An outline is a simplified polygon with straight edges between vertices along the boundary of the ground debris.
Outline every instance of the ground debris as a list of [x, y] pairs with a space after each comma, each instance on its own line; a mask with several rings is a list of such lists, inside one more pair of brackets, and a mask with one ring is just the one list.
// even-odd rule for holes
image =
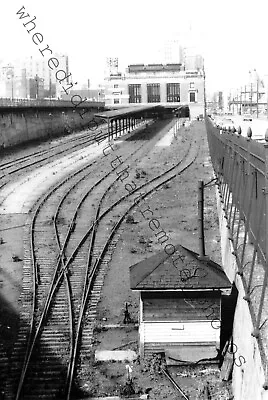
[[12, 256], [12, 261], [15, 262], [19, 262], [23, 260], [19, 257], [20, 256], [15, 255]]

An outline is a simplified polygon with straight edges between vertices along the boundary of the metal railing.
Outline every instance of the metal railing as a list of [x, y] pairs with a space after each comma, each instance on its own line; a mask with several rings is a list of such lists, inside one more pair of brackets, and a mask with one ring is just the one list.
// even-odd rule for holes
[[[75, 103], [76, 104], [80, 101], [76, 98], [74, 101], [74, 104], [69, 100], [45, 99], [18, 99], [4, 98], [0, 98], [0, 107], [37, 107], [62, 107], [73, 108]], [[93, 107], [95, 108], [104, 106], [104, 102], [94, 101], [86, 101], [77, 106], [80, 108], [84, 108]]]
[[238, 273], [241, 277], [245, 292], [244, 300], [248, 302], [254, 328], [252, 335], [257, 338], [265, 372], [267, 371], [268, 349], [268, 292], [267, 288], [268, 268], [268, 146], [268, 133], [263, 144], [252, 139], [252, 132], [250, 127], [246, 137], [241, 137], [241, 129], [229, 128], [222, 129], [214, 124], [210, 118], [206, 117], [206, 123], [210, 155], [218, 183], [219, 192], [229, 231], [229, 238], [232, 242], [234, 255], [235, 255], [238, 268]]

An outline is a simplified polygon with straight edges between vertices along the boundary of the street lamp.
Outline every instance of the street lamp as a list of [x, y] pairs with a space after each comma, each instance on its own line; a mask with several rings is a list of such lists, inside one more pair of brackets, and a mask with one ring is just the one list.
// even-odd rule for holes
[[256, 78], [256, 93], [257, 97], [256, 106], [256, 115], [258, 119], [259, 113], [259, 75], [257, 73], [256, 69], [254, 69], [255, 74]]

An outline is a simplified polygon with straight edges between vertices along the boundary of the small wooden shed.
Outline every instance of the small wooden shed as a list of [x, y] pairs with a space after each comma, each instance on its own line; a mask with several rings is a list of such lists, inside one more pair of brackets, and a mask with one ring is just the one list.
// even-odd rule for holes
[[164, 251], [146, 259], [130, 267], [130, 286], [132, 290], [138, 290], [140, 294], [139, 332], [140, 354], [142, 356], [157, 352], [164, 352], [176, 355], [176, 359], [183, 361], [196, 361], [206, 358], [213, 358], [217, 356], [220, 345], [221, 317], [221, 298], [223, 293], [229, 295], [231, 291], [231, 284], [220, 265], [208, 259], [200, 259], [196, 253], [180, 245], [176, 245], [174, 254], [169, 255]]

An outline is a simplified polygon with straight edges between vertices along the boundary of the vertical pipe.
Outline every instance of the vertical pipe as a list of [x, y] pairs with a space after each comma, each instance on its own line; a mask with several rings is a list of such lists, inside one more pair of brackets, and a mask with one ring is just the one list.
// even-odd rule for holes
[[204, 231], [204, 184], [202, 180], [198, 182], [198, 212], [199, 232], [199, 257], [201, 257], [201, 258], [205, 256], [205, 250]]
[[110, 120], [108, 117], [108, 140], [110, 143]]

